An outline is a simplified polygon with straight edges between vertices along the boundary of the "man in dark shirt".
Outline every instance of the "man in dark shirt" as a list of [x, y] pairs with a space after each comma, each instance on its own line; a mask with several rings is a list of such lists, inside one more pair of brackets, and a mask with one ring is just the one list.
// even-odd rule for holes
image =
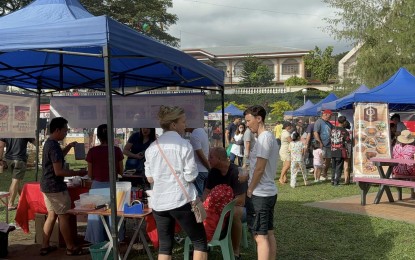
[[225, 133], [226, 145], [227, 146], [229, 146], [234, 135], [238, 127], [241, 122], [241, 118], [239, 117], [235, 117], [233, 121], [233, 122], [230, 123], [226, 129]]
[[203, 200], [205, 200], [207, 196], [214, 187], [221, 184], [229, 185], [232, 189], [237, 201], [234, 210], [234, 217], [232, 227], [232, 241], [235, 257], [239, 257], [240, 251], [239, 247], [241, 239], [242, 225], [241, 221], [244, 207], [247, 187], [247, 181], [240, 183], [238, 179], [239, 172], [238, 167], [230, 162], [227, 157], [226, 150], [222, 147], [213, 147], [209, 153], [209, 163], [211, 167], [207, 180], [203, 195]]
[[64, 177], [77, 176], [83, 176], [87, 174], [86, 170], [75, 171], [64, 168], [64, 156], [68, 153], [70, 149], [76, 145], [76, 142], [72, 142], [62, 150], [58, 141], [63, 140], [66, 136], [68, 131], [67, 120], [61, 117], [58, 117], [51, 120], [50, 126], [50, 136], [46, 141], [43, 148], [42, 174], [40, 182], [41, 191], [43, 193], [48, 213], [43, 229], [43, 240], [40, 255], [46, 255], [57, 248], [49, 246], [50, 237], [57, 218], [59, 218], [59, 227], [66, 244], [66, 255], [78, 255], [86, 253], [80, 248], [76, 247], [71, 234], [70, 215], [65, 212], [70, 209], [71, 201], [66, 185], [64, 181]]
[[349, 132], [343, 127], [346, 121], [346, 116], [338, 116], [338, 122], [339, 126], [334, 127], [331, 131], [331, 145], [332, 167], [332, 177], [331, 179], [332, 185], [339, 185], [339, 184], [343, 170], [344, 160], [348, 156], [343, 156], [344, 151], [347, 155], [347, 146], [351, 144]]
[[[35, 145], [35, 138], [2, 138], [0, 141], [0, 165], [6, 168], [10, 168], [12, 175], [12, 181], [9, 189], [10, 197], [8, 204], [8, 210], [14, 210], [18, 207], [14, 203], [18, 192], [19, 196], [21, 193], [21, 180], [23, 180], [25, 175], [27, 161], [28, 157], [27, 152], [27, 144], [30, 142]], [[6, 152], [3, 159], [4, 147], [6, 147]]]
[[315, 122], [313, 131], [315, 140], [319, 141], [321, 148], [323, 151], [323, 158], [325, 162], [321, 178], [321, 180], [326, 180], [327, 178], [327, 174], [331, 159], [331, 140], [330, 138], [331, 130], [333, 126], [329, 121], [332, 114], [332, 111], [328, 110], [324, 110], [320, 119], [319, 119]]

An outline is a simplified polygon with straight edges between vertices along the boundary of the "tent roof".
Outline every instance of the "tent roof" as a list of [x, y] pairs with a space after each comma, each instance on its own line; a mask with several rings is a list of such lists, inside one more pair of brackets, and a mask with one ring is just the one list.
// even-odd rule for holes
[[293, 116], [317, 116], [319, 113], [318, 109], [322, 104], [333, 101], [337, 99], [337, 97], [335, 94], [331, 93], [328, 96], [322, 100], [314, 105], [308, 108], [297, 111], [294, 111]]
[[314, 105], [314, 103], [313, 103], [309, 100], [307, 100], [305, 104], [304, 104], [300, 107], [297, 109], [293, 111], [288, 111], [284, 112], [284, 115], [287, 116], [293, 116], [293, 114], [295, 111], [299, 111], [305, 109], [306, 109]]
[[374, 102], [389, 103], [389, 109], [397, 111], [402, 110], [415, 110], [415, 77], [404, 68], [400, 68], [394, 75], [385, 82], [378, 86], [370, 90], [365, 93], [355, 93], [351, 99], [339, 103], [338, 106], [343, 107], [352, 107], [354, 102]]
[[73, 88], [91, 88], [100, 89], [104, 88], [104, 47], [108, 45], [111, 70], [112, 88], [119, 88], [141, 86], [149, 87], [176, 86], [194, 87], [199, 86], [223, 86], [224, 76], [223, 72], [200, 62], [188, 55], [176, 49], [167, 46], [128, 27], [106, 16], [94, 16], [85, 10], [77, 0], [37, 0], [24, 8], [0, 18], [0, 84], [11, 85], [23, 88], [36, 89], [40, 84], [42, 88], [61, 90]]
[[[232, 115], [233, 116], [243, 116], [243, 111], [240, 110], [235, 106], [233, 104], [229, 104], [225, 109], [224, 107], [224, 112]], [[216, 112], [217, 113], [222, 111], [220, 110], [218, 110], [214, 112]]]
[[345, 96], [334, 101], [322, 104], [320, 108], [318, 110], [320, 111], [325, 109], [336, 110], [341, 109], [343, 108], [339, 105], [341, 104], [344, 104], [344, 102], [348, 102], [353, 99], [355, 93], [364, 93], [370, 90], [369, 89], [369, 88], [364, 85], [361, 85], [360, 87], [355, 90], [351, 93]]

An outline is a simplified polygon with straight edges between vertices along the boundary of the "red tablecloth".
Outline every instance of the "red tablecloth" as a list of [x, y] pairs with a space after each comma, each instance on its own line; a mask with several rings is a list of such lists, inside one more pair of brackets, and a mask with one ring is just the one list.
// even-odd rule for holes
[[[16, 224], [20, 226], [25, 233], [29, 233], [29, 220], [35, 220], [35, 213], [47, 214], [47, 210], [45, 204], [43, 195], [40, 189], [40, 182], [29, 182], [24, 185], [20, 197], [16, 214], [15, 220]], [[78, 200], [80, 194], [89, 192], [89, 188], [77, 187], [67, 187], [72, 201], [71, 208], [75, 208], [74, 207], [73, 201]]]

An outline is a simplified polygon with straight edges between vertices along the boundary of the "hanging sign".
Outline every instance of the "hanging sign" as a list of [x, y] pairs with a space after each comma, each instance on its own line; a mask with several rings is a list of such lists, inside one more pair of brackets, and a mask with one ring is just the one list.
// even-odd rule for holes
[[17, 94], [1, 93], [0, 96], [0, 136], [3, 138], [35, 138], [36, 128], [37, 104], [37, 98], [34, 96], [21, 95]]
[[[204, 111], [204, 93], [196, 94], [149, 95], [134, 95], [125, 97], [121, 96], [112, 96], [113, 123], [115, 128], [159, 128], [158, 113], [161, 105], [173, 106], [177, 106], [181, 107], [185, 110], [187, 127], [194, 128], [203, 127]], [[67, 97], [51, 97], [50, 102], [50, 118], [63, 117], [69, 121], [68, 125], [73, 128], [95, 128], [101, 124], [107, 123], [107, 106], [105, 96], [95, 96], [91, 97], [79, 96], [71, 96]]]
[[355, 108], [354, 119], [354, 142], [353, 153], [354, 175], [362, 177], [379, 177], [376, 166], [369, 160], [372, 158], [391, 158], [391, 148], [389, 124], [389, 112], [387, 104], [377, 103], [358, 103]]

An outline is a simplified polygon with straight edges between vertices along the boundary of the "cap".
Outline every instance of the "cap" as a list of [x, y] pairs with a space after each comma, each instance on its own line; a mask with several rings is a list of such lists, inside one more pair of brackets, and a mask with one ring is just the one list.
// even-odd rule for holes
[[323, 113], [321, 114], [330, 114], [331, 116], [332, 112], [331, 110], [325, 110], [321, 112]]

